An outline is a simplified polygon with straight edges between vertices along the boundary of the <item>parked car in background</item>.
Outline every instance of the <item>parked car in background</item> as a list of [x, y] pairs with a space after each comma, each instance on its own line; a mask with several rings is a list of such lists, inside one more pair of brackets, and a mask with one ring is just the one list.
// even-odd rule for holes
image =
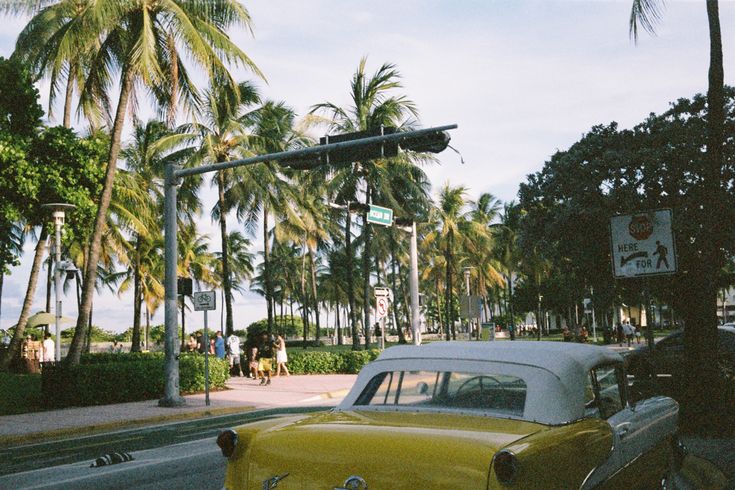
[[[656, 391], [663, 394], [676, 397], [678, 387], [682, 385], [679, 381], [685, 367], [685, 358], [683, 330], [672, 333], [655, 343], [654, 348], [655, 367], [652, 359], [650, 350], [647, 345], [642, 345], [636, 349], [626, 354], [627, 370], [630, 375], [635, 378], [634, 386], [638, 392], [649, 393], [653, 388], [646, 381], [655, 370], [656, 374]], [[735, 326], [726, 325], [718, 326], [718, 352], [721, 359], [735, 360]]]
[[226, 489], [290, 489], [321, 488], [338, 489], [459, 488], [656, 488], [675, 467], [678, 404], [669, 397], [655, 397], [630, 406], [622, 356], [608, 349], [589, 345], [555, 342], [437, 342], [422, 346], [399, 346], [387, 349], [379, 358], [362, 369], [352, 390], [334, 410], [318, 414], [281, 416], [221, 432], [217, 442], [228, 461], [225, 484]]

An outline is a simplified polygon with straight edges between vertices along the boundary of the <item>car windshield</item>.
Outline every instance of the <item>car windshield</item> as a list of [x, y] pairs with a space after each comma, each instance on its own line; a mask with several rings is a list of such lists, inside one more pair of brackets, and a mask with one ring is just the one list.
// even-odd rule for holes
[[358, 398], [355, 405], [363, 406], [425, 408], [430, 409], [460, 409], [474, 411], [491, 411], [513, 416], [522, 416], [525, 408], [527, 385], [521, 378], [509, 375], [442, 371], [389, 371], [380, 373], [372, 378]]

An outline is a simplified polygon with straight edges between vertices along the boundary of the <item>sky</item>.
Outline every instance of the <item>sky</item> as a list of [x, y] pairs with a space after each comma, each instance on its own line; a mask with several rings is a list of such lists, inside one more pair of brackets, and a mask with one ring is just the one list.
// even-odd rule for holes
[[[370, 2], [335, 0], [254, 0], [243, 2], [253, 19], [253, 35], [242, 28], [229, 33], [268, 78], [260, 81], [242, 67], [232, 70], [237, 80], [253, 80], [266, 98], [284, 101], [303, 116], [314, 104], [327, 101], [343, 106], [349, 105], [349, 83], [362, 57], [367, 57], [370, 74], [387, 62], [395, 64], [402, 77], [403, 88], [396, 92], [413, 100], [419, 109], [422, 127], [457, 124], [450, 144], [461, 153], [464, 163], [454, 151], [439, 154], [439, 164], [424, 168], [436, 192], [444, 183], [467, 186], [469, 199], [488, 191], [505, 202], [516, 199], [519, 184], [530, 174], [540, 171], [551, 155], [570, 146], [593, 126], [617, 121], [622, 128], [632, 127], [652, 113], [664, 112], [675, 99], [706, 92], [709, 43], [705, 2], [668, 0], [655, 36], [643, 33], [635, 44], [627, 34], [631, 0], [612, 1], [526, 0], [374, 0]], [[7, 328], [17, 322], [28, 278], [33, 243], [28, 242], [23, 263], [4, 279], [0, 328]], [[132, 325], [132, 298], [105, 292], [95, 298], [94, 323], [107, 330], [122, 331]], [[733, 84], [730, 68], [735, 64], [735, 1], [720, 1], [720, 11], [726, 83]], [[266, 316], [264, 300], [252, 293], [235, 296], [235, 329]], [[4, 18], [0, 41], [0, 56], [8, 57], [26, 19]], [[212, 238], [210, 250], [219, 250], [218, 233], [206, 214], [200, 220], [201, 229]], [[32, 312], [44, 309], [45, 285], [39, 285]], [[75, 317], [77, 311], [72, 293], [64, 301], [64, 315]], [[41, 82], [42, 106], [47, 107], [48, 86]], [[205, 197], [205, 209], [210, 210], [215, 198], [210, 191]], [[163, 323], [163, 307], [154, 315], [153, 324]], [[197, 315], [186, 324], [193, 327], [203, 322]], [[219, 326], [219, 310], [216, 320], [209, 325]], [[229, 229], [238, 229], [233, 220]]]

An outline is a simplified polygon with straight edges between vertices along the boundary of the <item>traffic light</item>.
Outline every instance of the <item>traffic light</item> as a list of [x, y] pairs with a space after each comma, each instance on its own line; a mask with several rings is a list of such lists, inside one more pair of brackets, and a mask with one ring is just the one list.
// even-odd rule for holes
[[443, 131], [432, 133], [430, 133], [418, 136], [406, 138], [400, 142], [400, 147], [404, 150], [408, 150], [416, 152], [424, 152], [439, 153], [446, 149], [450, 141], [450, 137], [448, 133]]
[[192, 295], [193, 289], [193, 284], [191, 278], [187, 278], [179, 277], [177, 280], [177, 291], [179, 295], [184, 295], [188, 296]]
[[[450, 141], [450, 135], [444, 131], [436, 131], [412, 136], [398, 137], [394, 140], [352, 146], [348, 144], [341, 148], [334, 148], [315, 154], [281, 159], [279, 163], [283, 166], [298, 170], [306, 170], [327, 164], [340, 164], [357, 162], [382, 158], [389, 158], [397, 156], [399, 148], [410, 151], [438, 153], [446, 149]], [[320, 138], [319, 146], [323, 146], [354, 141], [362, 139], [387, 135], [401, 135], [396, 127], [384, 127], [370, 130], [327, 136]]]

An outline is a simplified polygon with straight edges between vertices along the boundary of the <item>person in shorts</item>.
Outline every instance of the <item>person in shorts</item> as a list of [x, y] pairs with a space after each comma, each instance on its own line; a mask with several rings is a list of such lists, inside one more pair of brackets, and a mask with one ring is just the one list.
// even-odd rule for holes
[[286, 365], [288, 360], [287, 356], [285, 340], [281, 334], [277, 335], [276, 344], [277, 349], [276, 354], [276, 359], [277, 365], [276, 372], [276, 376], [281, 376], [281, 370], [284, 370], [286, 376], [289, 376], [290, 374]]
[[271, 376], [274, 353], [274, 344], [273, 339], [271, 339], [267, 332], [263, 332], [260, 339], [257, 356], [258, 356], [258, 368], [262, 377], [260, 385], [271, 385]]

